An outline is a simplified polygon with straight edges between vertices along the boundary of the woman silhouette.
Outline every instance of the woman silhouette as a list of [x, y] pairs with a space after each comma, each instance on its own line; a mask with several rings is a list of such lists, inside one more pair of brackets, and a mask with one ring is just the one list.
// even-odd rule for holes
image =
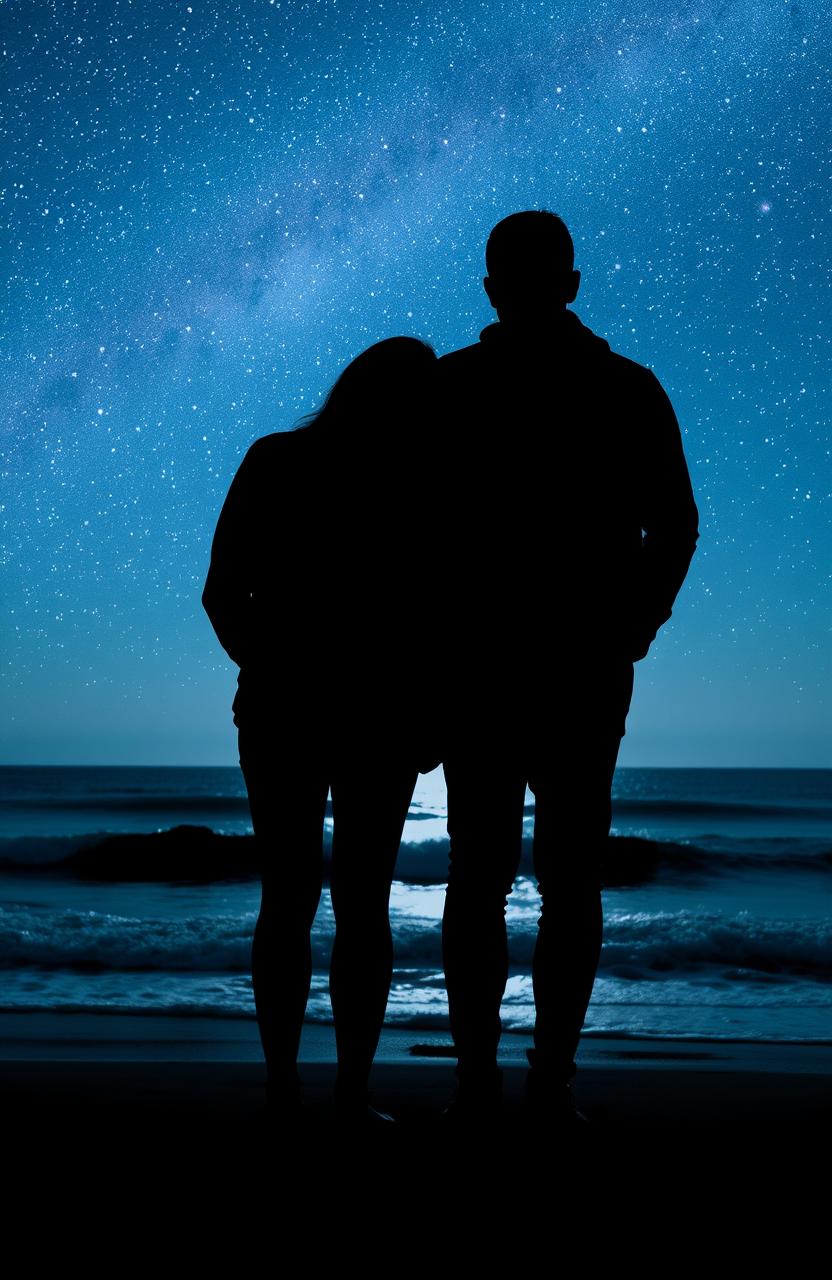
[[410, 607], [410, 586], [431, 493], [416, 492], [418, 449], [436, 358], [431, 346], [401, 336], [374, 344], [345, 367], [321, 407], [294, 430], [261, 437], [249, 448], [232, 483], [217, 523], [202, 602], [221, 644], [240, 670], [233, 710], [257, 847], [263, 894], [252, 946], [252, 986], [266, 1065], [269, 1110], [293, 1117], [302, 1105], [296, 1061], [313, 968], [310, 934], [322, 890], [324, 817], [331, 790], [333, 824], [331, 888], [335, 927], [329, 979], [338, 1059], [335, 1102], [340, 1115], [374, 1122], [391, 1120], [369, 1105], [368, 1079], [383, 1023], [392, 974], [393, 951], [389, 920], [389, 895], [401, 834], [418, 773], [437, 767], [439, 755], [413, 695], [418, 665], [424, 671], [425, 649]]

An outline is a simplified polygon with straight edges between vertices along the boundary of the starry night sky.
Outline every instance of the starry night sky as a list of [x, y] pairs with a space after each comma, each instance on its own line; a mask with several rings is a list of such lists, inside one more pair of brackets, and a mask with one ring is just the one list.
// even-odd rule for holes
[[[620, 764], [830, 765], [829, 722], [828, 467], [830, 285], [828, 20], [821, 0], [485, 2], [465, 0], [319, 2], [114, 0], [77, 4], [11, 1], [0, 7], [6, 271], [3, 383], [3, 647], [6, 665], [1, 760], [7, 763], [238, 763], [231, 713], [237, 670], [221, 651], [199, 602], [216, 519], [231, 478], [250, 443], [314, 408], [345, 363], [373, 341], [398, 333], [423, 337], [441, 353], [472, 341], [494, 317], [482, 287], [485, 239], [495, 221], [518, 208], [549, 207], [571, 226], [583, 282], [574, 310], [617, 350], [656, 371], [680, 418], [701, 524], [700, 545], [671, 620], [636, 673], [636, 689]], [[442, 558], [428, 546], [408, 594], [408, 610], [443, 616]], [[438, 459], [419, 457], [426, 487]]]

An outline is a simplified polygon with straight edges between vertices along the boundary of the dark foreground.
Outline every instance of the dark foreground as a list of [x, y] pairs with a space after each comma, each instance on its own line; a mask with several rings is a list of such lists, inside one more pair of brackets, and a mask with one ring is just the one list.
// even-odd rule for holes
[[[51, 1258], [70, 1249], [102, 1250], [103, 1233], [118, 1232], [116, 1254], [99, 1255], [107, 1274], [120, 1274], [128, 1259], [206, 1268], [225, 1249], [237, 1253], [269, 1240], [276, 1262], [302, 1250], [292, 1269], [316, 1270], [326, 1259], [361, 1264], [373, 1253], [374, 1267], [398, 1272], [415, 1250], [429, 1272], [441, 1239], [463, 1267], [542, 1256], [553, 1249], [591, 1249], [612, 1264], [622, 1251], [646, 1269], [651, 1249], [688, 1258], [730, 1238], [737, 1257], [773, 1259], [778, 1250], [799, 1270], [810, 1243], [825, 1227], [826, 1171], [832, 1150], [829, 1049], [780, 1048], [767, 1059], [765, 1045], [715, 1055], [705, 1046], [624, 1042], [609, 1065], [597, 1065], [598, 1053], [579, 1073], [574, 1095], [592, 1124], [577, 1140], [524, 1125], [519, 1105], [524, 1071], [519, 1063], [505, 1063], [505, 1118], [496, 1132], [449, 1134], [440, 1116], [453, 1088], [453, 1061], [431, 1057], [376, 1062], [373, 1100], [399, 1122], [377, 1133], [339, 1129], [332, 1109], [333, 1062], [304, 1061], [300, 1067], [310, 1115], [299, 1133], [269, 1123], [264, 1109], [264, 1065], [257, 1061], [0, 1060], [0, 1123], [3, 1135], [3, 1203], [12, 1240], [18, 1231]], [[796, 1070], [775, 1069], [792, 1060]]]

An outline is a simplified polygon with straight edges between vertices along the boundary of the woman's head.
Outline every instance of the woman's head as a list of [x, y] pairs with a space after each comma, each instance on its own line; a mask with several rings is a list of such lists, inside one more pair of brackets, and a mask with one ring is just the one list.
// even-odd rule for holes
[[301, 419], [298, 426], [337, 427], [339, 423], [372, 427], [419, 416], [423, 399], [427, 393], [429, 378], [437, 361], [436, 353], [430, 345], [416, 338], [402, 336], [389, 338], [375, 343], [352, 360], [338, 377], [319, 409]]

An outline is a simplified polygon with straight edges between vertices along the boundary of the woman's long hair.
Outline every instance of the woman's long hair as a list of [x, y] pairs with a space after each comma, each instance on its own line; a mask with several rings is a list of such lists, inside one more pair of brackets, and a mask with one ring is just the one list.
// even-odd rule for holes
[[318, 409], [300, 418], [293, 429], [328, 429], [348, 418], [354, 425], [357, 413], [368, 428], [379, 424], [384, 420], [413, 411], [412, 391], [420, 392], [437, 359], [434, 349], [427, 343], [412, 337], [398, 336], [379, 341], [362, 352], [349, 363], [336, 380]]

